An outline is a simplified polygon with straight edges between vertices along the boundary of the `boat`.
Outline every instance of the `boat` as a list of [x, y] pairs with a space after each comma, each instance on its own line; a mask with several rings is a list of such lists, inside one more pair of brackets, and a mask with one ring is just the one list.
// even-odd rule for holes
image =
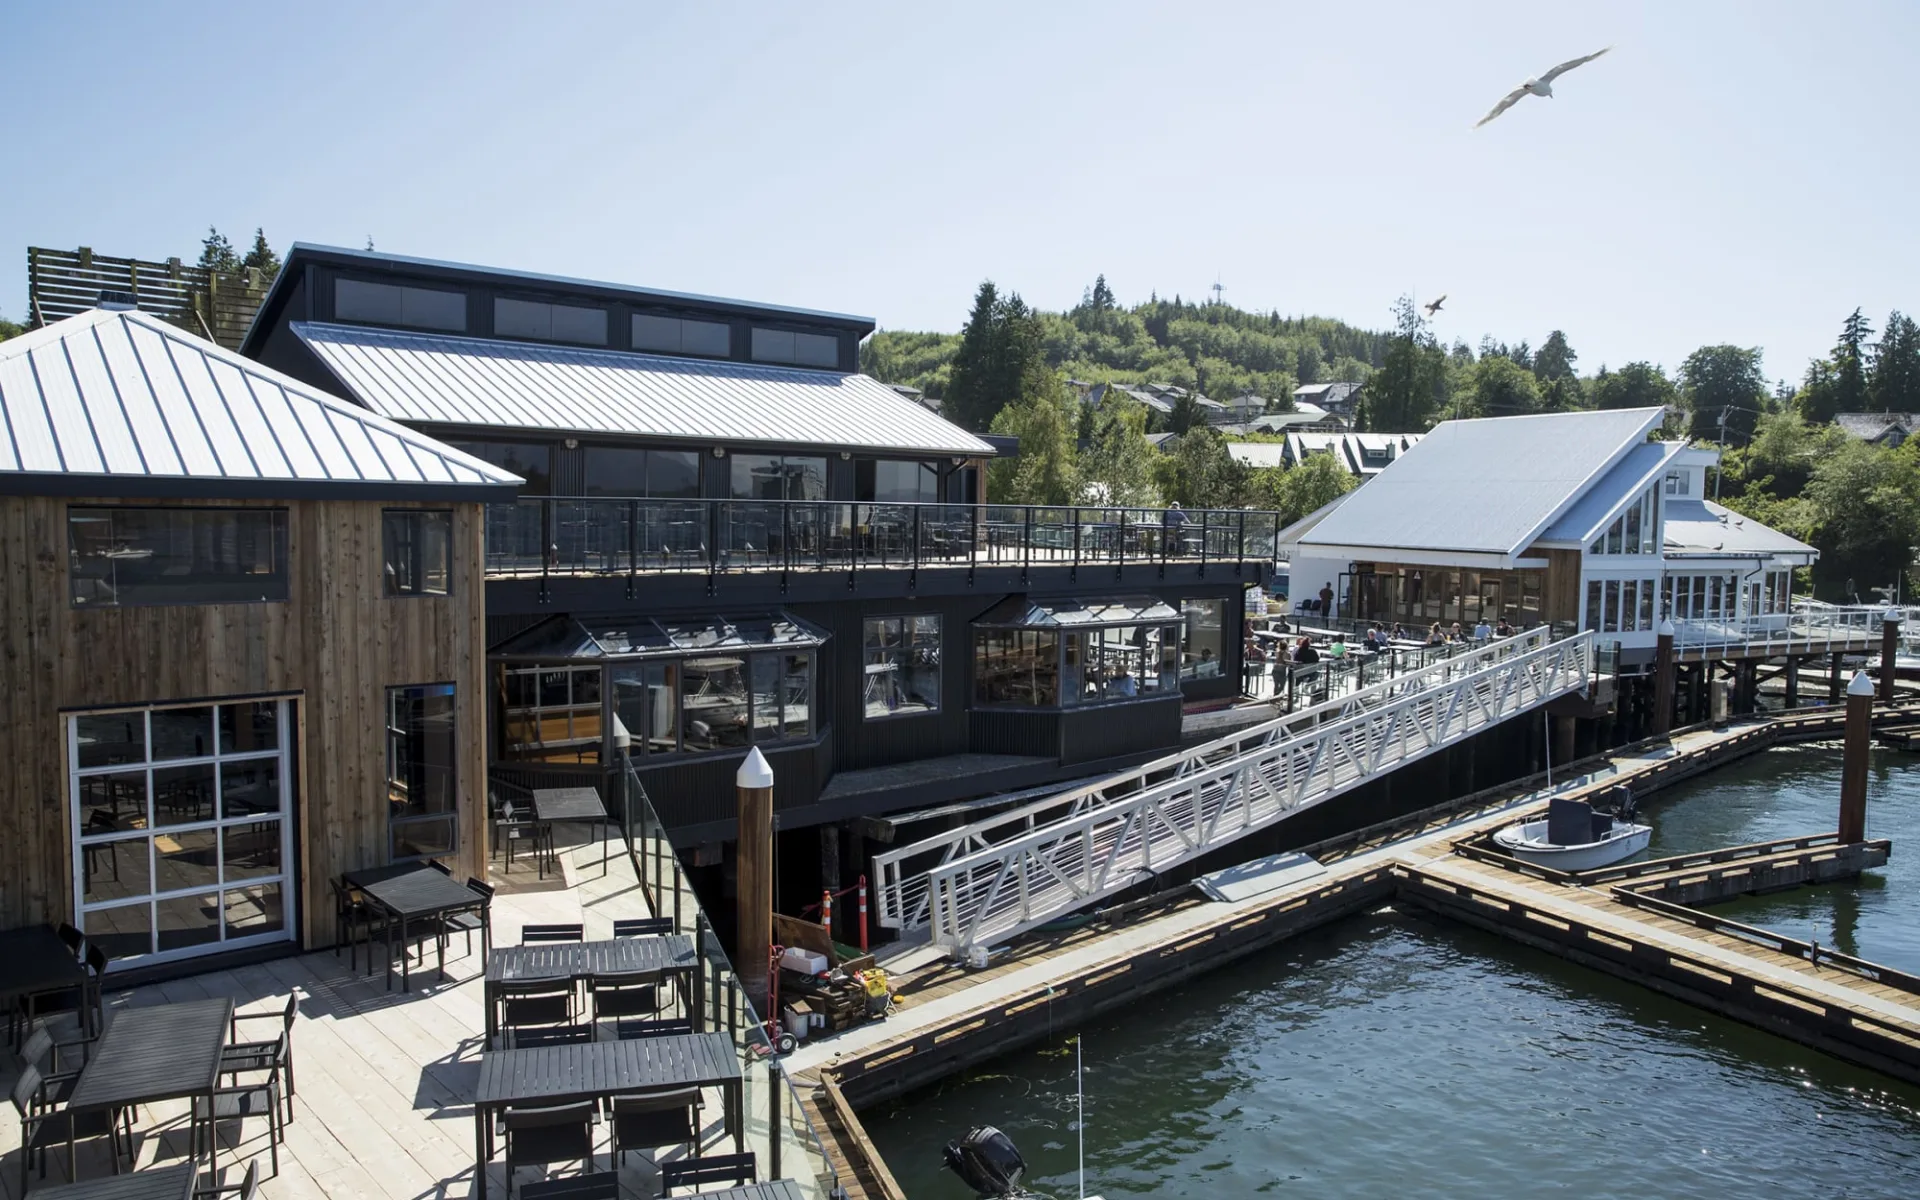
[[1631, 794], [1619, 799], [1615, 812], [1598, 812], [1586, 801], [1562, 797], [1550, 800], [1547, 817], [1502, 828], [1492, 836], [1495, 844], [1522, 861], [1563, 871], [1580, 871], [1606, 866], [1623, 860], [1649, 846], [1651, 826], [1635, 822]]

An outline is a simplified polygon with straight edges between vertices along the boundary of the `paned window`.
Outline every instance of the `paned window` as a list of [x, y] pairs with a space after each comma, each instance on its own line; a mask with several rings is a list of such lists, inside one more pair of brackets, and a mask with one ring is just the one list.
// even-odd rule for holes
[[451, 594], [451, 562], [452, 512], [445, 510], [386, 509], [383, 514], [384, 588], [386, 596], [446, 596]]
[[457, 739], [455, 692], [453, 684], [430, 684], [388, 688], [387, 754], [390, 854], [394, 860], [444, 856], [457, 847], [456, 825]]
[[863, 703], [866, 719], [939, 711], [941, 704], [942, 647], [941, 620], [937, 614], [919, 616], [870, 618], [864, 621], [864, 653]]

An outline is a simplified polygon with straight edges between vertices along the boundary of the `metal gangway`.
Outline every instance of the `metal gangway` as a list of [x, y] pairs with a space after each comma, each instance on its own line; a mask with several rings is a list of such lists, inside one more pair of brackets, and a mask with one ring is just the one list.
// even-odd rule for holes
[[932, 942], [958, 953], [1023, 933], [1205, 853], [1568, 693], [1587, 690], [1595, 666], [1594, 635], [1587, 631], [1556, 641], [1544, 627], [1377, 683], [1325, 703], [882, 854], [876, 860], [878, 921], [899, 930], [929, 929]]

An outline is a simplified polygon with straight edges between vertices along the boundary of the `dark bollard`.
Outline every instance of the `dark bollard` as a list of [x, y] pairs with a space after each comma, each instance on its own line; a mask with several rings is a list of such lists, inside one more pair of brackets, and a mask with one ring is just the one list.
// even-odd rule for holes
[[1891, 704], [1894, 700], [1896, 676], [1895, 662], [1903, 616], [1901, 609], [1889, 608], [1883, 614], [1878, 696], [1879, 702]]
[[1874, 690], [1873, 681], [1863, 672], [1857, 672], [1847, 689], [1839, 830], [1839, 844], [1848, 845], [1863, 841], [1865, 836], [1866, 799]]
[[1671, 730], [1675, 691], [1675, 626], [1667, 619], [1658, 627], [1656, 653], [1655, 689], [1652, 731], [1654, 738], [1667, 737]]

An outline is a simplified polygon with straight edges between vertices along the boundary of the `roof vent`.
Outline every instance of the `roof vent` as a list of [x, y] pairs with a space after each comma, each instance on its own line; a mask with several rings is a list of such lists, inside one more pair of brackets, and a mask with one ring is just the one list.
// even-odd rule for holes
[[138, 309], [137, 298], [130, 292], [106, 290], [101, 290], [98, 295], [96, 306], [101, 309], [113, 311], [121, 311]]

